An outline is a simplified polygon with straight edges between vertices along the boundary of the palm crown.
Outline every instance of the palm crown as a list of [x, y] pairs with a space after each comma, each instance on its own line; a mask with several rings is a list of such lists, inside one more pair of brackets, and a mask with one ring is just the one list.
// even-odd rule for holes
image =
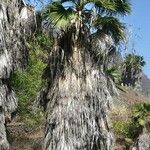
[[124, 84], [128, 84], [127, 85], [129, 84], [133, 86], [135, 86], [135, 83], [139, 81], [141, 77], [141, 75], [142, 69], [145, 64], [145, 62], [143, 56], [137, 55], [136, 55], [132, 53], [133, 54], [128, 54], [125, 58], [124, 62], [123, 63], [123, 71], [122, 76]]
[[49, 4], [46, 8], [43, 14], [43, 15], [47, 21], [55, 26], [64, 30], [72, 26], [74, 26], [79, 29], [82, 28], [87, 28], [90, 32], [92, 28], [95, 31], [100, 31], [106, 34], [111, 36], [116, 43], [117, 43], [124, 38], [124, 25], [119, 21], [120, 20], [116, 17], [120, 15], [123, 16], [131, 12], [130, 4], [128, 0], [58, 0], [60, 1], [55, 1]]
[[141, 56], [133, 54], [129, 54], [125, 57], [124, 66], [126, 69], [127, 70], [130, 72], [133, 72], [138, 73], [142, 71], [142, 67], [146, 64], [145, 63], [143, 56]]

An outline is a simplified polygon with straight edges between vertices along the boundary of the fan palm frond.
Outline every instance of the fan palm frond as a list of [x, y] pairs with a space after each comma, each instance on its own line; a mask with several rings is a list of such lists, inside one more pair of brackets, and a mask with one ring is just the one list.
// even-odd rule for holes
[[43, 14], [44, 19], [47, 20], [47, 21], [55, 26], [65, 28], [71, 25], [71, 22], [75, 20], [76, 16], [77, 17], [75, 13], [71, 8], [67, 9], [64, 8], [60, 2], [54, 2], [50, 4], [49, 4], [45, 10]]
[[97, 18], [95, 22], [95, 27], [102, 31], [103, 32], [109, 35], [114, 39], [115, 43], [118, 43], [119, 41], [124, 39], [125, 37], [125, 31], [124, 33], [125, 27], [117, 18], [104, 16], [105, 17], [97, 16]]
[[83, 1], [85, 5], [86, 2], [86, 4], [89, 3], [93, 3], [98, 11], [99, 14], [115, 15], [123, 15], [123, 16], [130, 13], [131, 11], [131, 6], [129, 1], [127, 0], [87, 0]]
[[109, 67], [109, 68], [105, 70], [106, 74], [115, 82], [118, 82], [121, 76], [121, 73], [119, 71], [117, 66], [113, 66]]
[[131, 5], [129, 1], [130, 0], [110, 0], [115, 3], [115, 12], [113, 13], [118, 14], [123, 15], [123, 16], [127, 14], [130, 14], [131, 10]]

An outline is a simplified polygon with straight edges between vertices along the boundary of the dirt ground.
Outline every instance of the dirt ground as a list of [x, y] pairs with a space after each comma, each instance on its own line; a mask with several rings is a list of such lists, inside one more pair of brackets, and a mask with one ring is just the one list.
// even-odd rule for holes
[[12, 122], [14, 123], [7, 124], [7, 128], [8, 140], [10, 144], [10, 150], [41, 150], [42, 148], [42, 143], [44, 135], [44, 127], [43, 125], [41, 126], [32, 128], [32, 129], [28, 127], [26, 127], [26, 125], [22, 123], [18, 123]]

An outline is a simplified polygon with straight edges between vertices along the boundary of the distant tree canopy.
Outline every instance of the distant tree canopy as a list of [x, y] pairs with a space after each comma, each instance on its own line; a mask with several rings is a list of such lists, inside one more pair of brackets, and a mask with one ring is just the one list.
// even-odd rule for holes
[[143, 56], [137, 55], [133, 53], [131, 54], [126, 55], [123, 63], [123, 67], [122, 80], [125, 85], [135, 86], [136, 82], [138, 82], [139, 81], [141, 77], [142, 69], [144, 67], [145, 63]]

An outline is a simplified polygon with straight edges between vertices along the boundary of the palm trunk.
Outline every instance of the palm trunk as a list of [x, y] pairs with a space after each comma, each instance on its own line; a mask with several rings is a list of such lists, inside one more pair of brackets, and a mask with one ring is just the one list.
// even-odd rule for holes
[[52, 83], [49, 90], [47, 94], [47, 98], [49, 101], [47, 107], [47, 119], [43, 150], [113, 150], [113, 136], [110, 129], [110, 124], [108, 114], [112, 100], [111, 96], [107, 88], [107, 80], [105, 76], [99, 68], [94, 62], [92, 58], [87, 51], [83, 56], [82, 48], [75, 44], [72, 55], [73, 61], [72, 65], [67, 64], [64, 68], [63, 72], [63, 76], [58, 77], [57, 81]]

